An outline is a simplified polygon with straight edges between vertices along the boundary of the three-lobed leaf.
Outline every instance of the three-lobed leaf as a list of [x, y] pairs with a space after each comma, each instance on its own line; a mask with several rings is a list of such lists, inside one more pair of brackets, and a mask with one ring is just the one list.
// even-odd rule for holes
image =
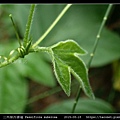
[[57, 79], [62, 88], [67, 95], [70, 96], [71, 80], [70, 72], [75, 76], [80, 83], [86, 95], [90, 97], [90, 98], [94, 98], [94, 96], [91, 88], [89, 83], [88, 76], [88, 71], [84, 63], [79, 57], [78, 55], [83, 55], [87, 52], [85, 50], [78, 45], [75, 41], [71, 40], [66, 40], [68, 41], [62, 41], [52, 46], [51, 47], [51, 52], [53, 61], [54, 71]]

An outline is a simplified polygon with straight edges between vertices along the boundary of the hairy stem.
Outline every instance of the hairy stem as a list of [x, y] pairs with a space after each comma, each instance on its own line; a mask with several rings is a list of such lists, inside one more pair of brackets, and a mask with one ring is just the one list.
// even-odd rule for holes
[[30, 9], [30, 13], [28, 17], [28, 20], [26, 25], [26, 29], [23, 42], [24, 47], [26, 47], [27, 44], [29, 40], [29, 36], [31, 27], [34, 14], [35, 8], [36, 5], [34, 4], [32, 4]]
[[18, 53], [17, 55], [8, 60], [6, 60], [0, 64], [0, 68], [8, 65], [12, 63], [20, 57], [20, 55]]
[[[92, 53], [90, 55], [90, 59], [87, 66], [88, 68], [89, 69], [93, 58], [98, 44], [100, 37], [102, 31], [104, 26], [109, 14], [112, 7], [112, 4], [109, 4], [109, 5], [103, 18], [103, 20], [100, 27], [97, 35], [96, 38], [93, 48]], [[79, 87], [78, 92], [76, 93], [78, 93], [75, 100], [72, 111], [73, 114], [74, 112], [78, 102], [78, 100], [80, 96], [81, 87]]]
[[72, 4], [67, 4], [66, 6], [62, 11], [51, 25], [42, 36], [38, 39], [36, 43], [33, 44], [33, 48], [37, 46], [49, 33], [54, 27], [62, 17], [66, 12]]

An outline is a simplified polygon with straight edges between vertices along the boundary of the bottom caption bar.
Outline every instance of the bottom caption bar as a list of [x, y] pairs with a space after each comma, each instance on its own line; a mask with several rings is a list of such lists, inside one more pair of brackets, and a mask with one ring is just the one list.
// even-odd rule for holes
[[91, 120], [96, 119], [100, 119], [98, 120], [103, 119], [111, 119], [115, 120], [116, 119], [120, 120], [120, 114], [1, 114], [0, 120], [1, 119], [5, 119], [3, 120], [8, 119], [22, 119], [20, 120], [25, 119], [48, 119], [46, 120], [51, 119], [62, 119], [60, 120], [67, 119], [65, 120], [70, 119], [89, 119]]

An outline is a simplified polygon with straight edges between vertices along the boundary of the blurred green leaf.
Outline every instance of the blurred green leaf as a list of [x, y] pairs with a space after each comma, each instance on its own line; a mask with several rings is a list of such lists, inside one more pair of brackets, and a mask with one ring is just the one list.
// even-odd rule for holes
[[27, 82], [24, 78], [17, 73], [16, 69], [14, 69], [14, 67], [10, 65], [0, 69], [0, 113], [22, 113], [24, 111], [26, 103], [28, 93], [28, 89]]
[[71, 40], [65, 40], [67, 41], [62, 41], [52, 46], [51, 47], [51, 51], [52, 49], [51, 55], [53, 60], [53, 64], [56, 77], [61, 86], [65, 92], [68, 96], [70, 95], [71, 81], [70, 71], [76, 78], [77, 78], [80, 83], [80, 84], [87, 96], [94, 98], [94, 96], [90, 86], [89, 83], [87, 69], [84, 63], [78, 56], [86, 53], [75, 41]]
[[47, 63], [39, 53], [32, 53], [25, 57], [26, 63], [25, 61], [25, 65], [27, 68], [27, 76], [34, 80], [34, 81], [38, 81], [37, 82], [48, 86], [52, 86], [51, 87], [55, 85], [55, 81], [52, 71], [50, 64]]
[[46, 63], [42, 56], [39, 55], [39, 53], [32, 53], [34, 54], [30, 54], [23, 59], [20, 59], [15, 62], [16, 64], [15, 66], [19, 74], [20, 74], [31, 79], [32, 80], [44, 85], [49, 86], [51, 87], [55, 85], [55, 81], [54, 78], [50, 64]]
[[[76, 107], [75, 112], [76, 113], [114, 113], [115, 111], [113, 107], [108, 103], [100, 99], [95, 99], [95, 100], [83, 98], [80, 98]], [[54, 103], [56, 104], [51, 105], [44, 110], [43, 113], [71, 113], [72, 109], [73, 106], [72, 106], [74, 102], [74, 100], [65, 100], [65, 101], [58, 103]]]
[[[65, 39], [73, 39], [76, 41], [85, 49], [90, 53], [92, 50], [95, 39], [96, 36], [101, 23], [106, 10], [108, 5], [98, 4], [100, 5], [94, 4], [96, 5], [89, 4], [91, 5], [83, 5], [85, 4], [79, 5], [80, 4], [75, 5], [71, 6], [71, 7], [63, 17], [54, 28], [42, 42], [41, 45], [48, 46]], [[120, 58], [120, 54], [119, 53], [120, 49], [119, 45], [120, 43], [119, 36], [105, 27], [104, 28], [101, 35], [100, 42], [99, 42], [95, 56], [92, 62], [92, 66], [99, 66], [107, 64], [119, 58]], [[51, 24], [60, 12], [61, 12], [65, 5], [64, 4], [60, 5], [56, 4], [44, 4], [39, 5], [38, 3], [32, 26], [32, 29], [31, 33], [33, 37], [34, 41], [36, 41], [46, 30]], [[23, 34], [25, 29], [25, 25], [27, 20], [27, 15], [29, 10], [29, 5], [17, 5], [8, 12], [14, 13], [13, 14], [18, 24], [19, 23], [20, 30]], [[89, 54], [85, 56], [82, 59], [87, 63], [90, 57]], [[100, 56], [105, 56], [103, 57]]]

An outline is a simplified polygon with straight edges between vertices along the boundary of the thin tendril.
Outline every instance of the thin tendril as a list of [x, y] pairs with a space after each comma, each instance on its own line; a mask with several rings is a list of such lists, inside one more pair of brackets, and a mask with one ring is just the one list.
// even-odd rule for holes
[[36, 43], [33, 44], [33, 48], [37, 46], [48, 34], [58, 22], [69, 8], [72, 4], [67, 4], [66, 6], [62, 11], [51, 25], [42, 36], [38, 39]]

